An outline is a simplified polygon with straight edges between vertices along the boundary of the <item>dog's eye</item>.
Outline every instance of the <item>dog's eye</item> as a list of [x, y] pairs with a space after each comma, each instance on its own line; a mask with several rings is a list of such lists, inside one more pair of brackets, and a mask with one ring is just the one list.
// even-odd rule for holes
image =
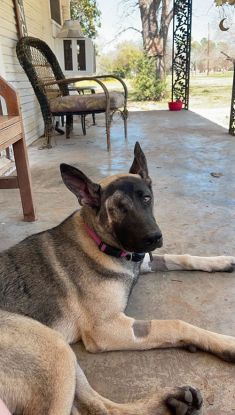
[[143, 201], [144, 199], [144, 203], [149, 204], [150, 204], [151, 200], [151, 196], [146, 195], [145, 197], [144, 195]]

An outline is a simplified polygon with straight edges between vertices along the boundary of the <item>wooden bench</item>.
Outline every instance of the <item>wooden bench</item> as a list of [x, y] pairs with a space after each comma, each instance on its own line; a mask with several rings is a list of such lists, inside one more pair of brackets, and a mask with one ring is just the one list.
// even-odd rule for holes
[[32, 194], [31, 179], [29, 168], [27, 152], [24, 135], [21, 113], [19, 99], [15, 90], [4, 80], [0, 76], [0, 95], [4, 98], [7, 109], [7, 115], [0, 115], [0, 151], [7, 149], [11, 144], [13, 147], [17, 176], [0, 177], [0, 189], [12, 189], [19, 188], [21, 198], [24, 217], [24, 221], [35, 221], [36, 219], [35, 211]]

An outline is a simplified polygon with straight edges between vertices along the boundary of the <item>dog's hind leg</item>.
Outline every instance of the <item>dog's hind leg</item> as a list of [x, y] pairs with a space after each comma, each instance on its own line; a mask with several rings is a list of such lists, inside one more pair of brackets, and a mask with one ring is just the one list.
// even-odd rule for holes
[[176, 388], [167, 388], [157, 391], [156, 395], [128, 404], [117, 404], [110, 406], [107, 402], [107, 406], [110, 415], [144, 415], [202, 415], [202, 404], [203, 400], [199, 391], [191, 387], [187, 386], [188, 387]]
[[[169, 413], [166, 404], [167, 396], [163, 394], [160, 398], [155, 397], [149, 400], [132, 404], [120, 405], [105, 399], [92, 389], [77, 362], [73, 351], [58, 333], [31, 319], [0, 311], [0, 325], [1, 329], [0, 348], [0, 395], [11, 413], [27, 415], [128, 415], [161, 415]], [[177, 391], [168, 403], [175, 405], [182, 405], [186, 407], [195, 407], [199, 405], [194, 398], [185, 401], [189, 393]], [[178, 414], [185, 415], [185, 411]]]
[[144, 263], [143, 269], [146, 273], [146, 271], [162, 271], [185, 270], [196, 270], [210, 272], [231, 272], [235, 270], [235, 257], [231, 256], [220, 256], [208, 257], [192, 256], [187, 254], [183, 255], [171, 255], [167, 254], [163, 255], [155, 255], [154, 253], [152, 262]]
[[200, 392], [191, 387], [175, 388], [165, 388], [156, 392], [153, 396], [132, 403], [122, 404], [113, 402], [103, 397], [92, 389], [80, 367], [77, 367], [76, 386], [76, 391], [75, 404], [78, 411], [78, 414], [75, 411], [74, 415], [135, 415], [176, 415], [200, 415], [202, 407], [202, 398]]
[[76, 358], [70, 347], [57, 332], [31, 319], [5, 312], [0, 311], [0, 325], [1, 329], [0, 344], [0, 396], [12, 413], [27, 415], [70, 415], [74, 399], [76, 379]]
[[41, 380], [39, 375], [35, 381], [38, 383], [32, 387], [30, 402], [25, 405], [23, 415], [71, 415], [75, 393], [75, 372], [77, 364], [76, 362], [76, 358], [69, 345], [58, 345], [56, 343], [51, 351], [55, 358], [50, 363], [50, 355], [48, 360], [51, 365], [51, 367], [47, 373], [45, 373], [46, 383], [45, 385], [40, 384]]
[[[64, 341], [58, 333], [30, 319], [20, 318], [15, 316], [12, 321], [13, 327], [8, 327], [9, 341], [2, 342], [6, 348], [4, 352], [5, 368], [0, 379], [0, 396], [7, 399], [11, 406], [12, 412], [21, 413], [25, 415], [125, 415], [159, 415], [174, 414], [176, 405], [180, 407], [179, 415], [194, 414], [191, 410], [200, 410], [202, 404], [199, 393], [191, 389], [160, 391], [152, 398], [129, 404], [117, 404], [103, 397], [93, 390], [80, 367], [72, 350]], [[11, 345], [18, 339], [22, 343], [13, 350]], [[4, 389], [8, 389], [8, 397], [4, 396]], [[17, 325], [13, 324], [15, 318]], [[1, 378], [5, 375], [5, 381]], [[29, 333], [28, 338], [25, 333]], [[11, 352], [7, 347], [10, 346]], [[14, 333], [19, 330], [18, 334]]]

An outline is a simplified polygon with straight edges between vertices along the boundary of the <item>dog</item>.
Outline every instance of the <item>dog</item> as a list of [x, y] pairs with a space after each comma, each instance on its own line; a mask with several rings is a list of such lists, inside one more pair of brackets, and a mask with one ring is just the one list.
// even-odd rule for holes
[[[98, 184], [90, 180], [83, 172], [67, 164], [61, 164], [61, 173], [63, 181], [69, 190], [73, 192], [82, 208], [74, 213], [56, 227], [29, 237], [0, 254], [0, 396], [12, 413], [27, 415], [131, 415], [202, 414], [202, 398], [200, 392], [189, 386], [172, 389], [162, 389], [153, 396], [130, 404], [117, 404], [101, 396], [92, 389], [78, 364], [69, 344], [82, 340], [87, 351], [92, 353], [119, 350], [144, 350], [154, 348], [184, 347], [191, 349], [199, 349], [213, 353], [223, 359], [235, 362], [235, 338], [207, 331], [179, 320], [151, 321], [136, 320], [124, 314], [130, 293], [145, 262], [143, 258], [163, 244], [162, 235], [153, 214], [153, 194], [146, 159], [140, 145], [136, 143], [134, 151], [134, 159], [129, 173], [112, 176], [104, 179]], [[235, 257], [224, 256], [205, 258], [186, 255], [154, 255], [151, 261], [147, 261], [147, 271], [174, 270], [233, 271]]]

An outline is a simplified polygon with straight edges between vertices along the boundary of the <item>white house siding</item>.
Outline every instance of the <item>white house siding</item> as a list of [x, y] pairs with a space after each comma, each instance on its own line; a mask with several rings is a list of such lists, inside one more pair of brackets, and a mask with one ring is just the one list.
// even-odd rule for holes
[[[2, 76], [16, 88], [20, 96], [26, 140], [29, 144], [43, 134], [43, 121], [41, 115], [40, 108], [32, 88], [25, 74], [18, 61], [15, 50], [16, 44], [18, 40], [13, 1], [11, 0], [0, 0], [0, 75]], [[54, 50], [55, 46], [54, 36], [59, 27], [50, 19], [50, 11], [49, 0], [24, 0], [24, 7], [26, 19], [28, 34], [45, 40]]]

